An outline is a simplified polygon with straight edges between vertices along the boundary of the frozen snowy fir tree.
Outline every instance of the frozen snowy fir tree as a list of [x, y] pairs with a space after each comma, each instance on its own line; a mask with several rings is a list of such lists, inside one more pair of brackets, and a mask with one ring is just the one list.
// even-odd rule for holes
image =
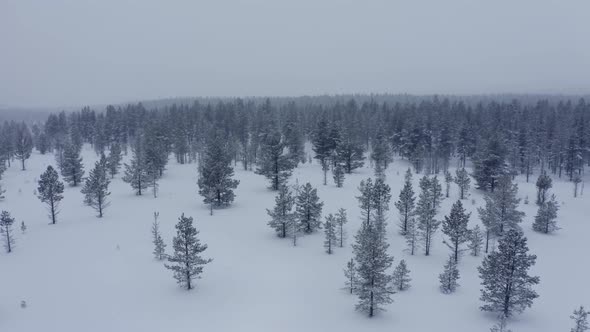
[[332, 254], [338, 240], [336, 233], [336, 222], [337, 224], [336, 218], [333, 214], [329, 214], [325, 217], [324, 228], [325, 235], [324, 246], [325, 250], [327, 254]]
[[286, 238], [294, 223], [296, 223], [296, 218], [293, 211], [294, 201], [291, 191], [288, 186], [282, 185], [279, 190], [275, 199], [275, 207], [271, 210], [267, 208], [267, 213], [271, 218], [268, 225], [275, 230], [275, 231], [280, 238]]
[[469, 240], [470, 231], [468, 229], [470, 214], [466, 212], [460, 200], [453, 204], [449, 215], [444, 217], [442, 225], [442, 231], [446, 236], [446, 240], [443, 241], [451, 251], [454, 262], [457, 263], [461, 254], [465, 249], [460, 247]]
[[411, 169], [408, 168], [405, 175], [405, 180], [403, 188], [400, 192], [398, 201], [395, 202], [395, 205], [399, 212], [400, 218], [400, 233], [405, 236], [408, 232], [408, 224], [412, 222], [412, 218], [414, 217], [415, 201], [415, 196], [412, 185], [412, 176]]
[[81, 155], [80, 157], [80, 152], [79, 147], [74, 144], [70, 142], [65, 146], [63, 153], [63, 160], [59, 164], [63, 178], [70, 186], [76, 186], [82, 182], [82, 178], [84, 174], [84, 168]]
[[154, 212], [154, 219], [151, 230], [152, 234], [152, 242], [154, 246], [153, 254], [156, 260], [162, 260], [166, 258], [165, 249], [167, 245], [165, 243], [161, 235], [159, 221], [159, 212]]
[[203, 202], [209, 205], [211, 216], [213, 213], [213, 209], [227, 206], [232, 203], [235, 197], [234, 191], [239, 184], [239, 180], [233, 179], [234, 171], [231, 165], [232, 157], [229, 150], [228, 144], [223, 137], [221, 133], [216, 133], [208, 138], [207, 144], [199, 166], [199, 178], [198, 183], [199, 189], [199, 193], [203, 198]]
[[535, 264], [536, 256], [528, 253], [527, 240], [521, 232], [510, 228], [499, 241], [498, 250], [490, 253], [484, 259], [482, 264], [478, 269], [483, 288], [480, 299], [483, 303], [480, 309], [486, 311], [497, 312], [507, 317], [523, 312], [526, 308], [531, 307], [534, 299], [539, 296], [532, 288], [539, 283], [539, 277], [529, 275], [529, 268]]
[[41, 175], [38, 183], [37, 194], [40, 200], [48, 205], [49, 215], [52, 224], [57, 223], [57, 216], [59, 212], [59, 202], [63, 199], [64, 185], [59, 179], [59, 176], [57, 172], [52, 166], [48, 166], [45, 172]]
[[555, 231], [559, 229], [557, 225], [557, 213], [559, 209], [559, 205], [556, 200], [554, 195], [552, 195], [550, 200], [543, 200], [539, 207], [532, 226], [535, 231], [547, 234]]
[[173, 239], [173, 254], [167, 257], [168, 264], [165, 264], [165, 267], [173, 271], [174, 277], [180, 286], [189, 290], [195, 287], [193, 280], [200, 278], [203, 272], [204, 266], [213, 260], [209, 258], [204, 258], [200, 255], [207, 249], [207, 245], [201, 243], [198, 237], [199, 232], [193, 225], [193, 217], [185, 217], [183, 213], [175, 227], [177, 234]]
[[453, 293], [459, 287], [458, 280], [460, 277], [456, 259], [451, 255], [448, 259], [444, 267], [443, 272], [439, 275], [440, 287], [441, 291], [446, 294]]
[[435, 218], [443, 198], [442, 189], [440, 184], [436, 176], [431, 178], [424, 176], [420, 181], [421, 192], [419, 195], [419, 199], [416, 208], [418, 234], [424, 250], [424, 254], [428, 256], [431, 250], [433, 238], [439, 227], [441, 222]]
[[456, 170], [456, 173], [454, 179], [454, 180], [458, 187], [459, 191], [460, 199], [464, 199], [468, 197], [469, 195], [470, 181], [471, 181], [468, 173], [464, 167]]
[[336, 232], [337, 240], [340, 248], [344, 247], [344, 245], [346, 238], [347, 234], [345, 228], [345, 226], [348, 222], [347, 214], [346, 209], [342, 208], [340, 208], [336, 214], [335, 216], [335, 220], [337, 228]]
[[313, 188], [309, 182], [299, 188], [297, 197], [295, 199], [295, 213], [300, 229], [306, 233], [311, 233], [321, 228], [322, 223], [321, 220], [321, 215], [323, 206], [323, 202], [321, 202], [317, 194], [317, 189]]
[[279, 131], [273, 131], [264, 136], [261, 143], [260, 159], [257, 165], [256, 173], [264, 176], [270, 181], [270, 189], [274, 190], [278, 190], [280, 186], [284, 185], [289, 177], [291, 176], [294, 165], [292, 160], [286, 151], [286, 145], [282, 136]]
[[349, 292], [352, 294], [356, 291], [357, 280], [356, 271], [356, 265], [354, 259], [351, 258], [350, 261], [348, 261], [344, 270], [344, 274], [346, 279], [345, 285]]
[[484, 242], [484, 238], [483, 234], [479, 225], [476, 225], [474, 228], [469, 231], [468, 242], [467, 246], [468, 246], [471, 255], [474, 256], [478, 256], [481, 254]]
[[145, 149], [141, 137], [138, 137], [131, 148], [132, 150], [132, 158], [129, 164], [125, 163], [125, 174], [122, 180], [130, 184], [136, 195], [141, 196], [144, 191], [148, 188], [149, 180], [149, 176], [145, 158]]
[[410, 281], [412, 280], [409, 275], [411, 271], [408, 268], [405, 260], [402, 259], [394, 270], [393, 275], [392, 281], [396, 290], [401, 291], [407, 290], [410, 286]]
[[105, 155], [102, 153], [100, 160], [95, 163], [95, 167], [90, 171], [88, 176], [81, 191], [84, 196], [84, 203], [97, 211], [99, 219], [103, 217], [104, 211], [110, 204], [108, 198], [111, 194], [108, 189], [110, 182], [108, 175], [108, 162]]
[[14, 249], [15, 244], [15, 240], [13, 232], [13, 225], [15, 220], [11, 216], [9, 212], [3, 210], [0, 214], [0, 234], [3, 240], [4, 247], [7, 253], [11, 253]]

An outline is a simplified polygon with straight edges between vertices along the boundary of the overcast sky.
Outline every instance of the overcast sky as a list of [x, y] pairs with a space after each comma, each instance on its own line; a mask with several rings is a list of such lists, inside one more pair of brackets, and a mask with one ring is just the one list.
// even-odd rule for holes
[[209, 1], [121, 0], [84, 1], [80, 0], [0, 0], [0, 105], [25, 106], [65, 106], [112, 103], [177, 96], [263, 96], [350, 93], [356, 92], [429, 94], [522, 93], [557, 93], [574, 94], [590, 92], [590, 0], [410, 0], [406, 1], [390, 0], [213, 0]]

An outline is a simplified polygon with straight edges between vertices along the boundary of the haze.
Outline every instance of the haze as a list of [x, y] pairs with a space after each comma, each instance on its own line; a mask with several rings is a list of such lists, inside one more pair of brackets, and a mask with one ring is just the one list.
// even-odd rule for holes
[[181, 96], [286, 96], [349, 93], [473, 94], [480, 93], [535, 93], [584, 94], [590, 91], [590, 2], [585, 0], [551, 1], [530, 0], [462, 1], [394, 1], [303, 0], [199, 1], [67, 1], [63, 0], [43, 1], [5, 0], [0, 3], [0, 105], [46, 107], [110, 103]]

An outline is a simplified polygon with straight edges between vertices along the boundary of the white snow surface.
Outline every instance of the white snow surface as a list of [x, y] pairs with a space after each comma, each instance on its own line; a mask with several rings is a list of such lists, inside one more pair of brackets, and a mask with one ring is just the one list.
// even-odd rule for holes
[[[9, 211], [15, 219], [16, 248], [12, 254], [0, 252], [0, 332], [41, 331], [77, 332], [154, 331], [408, 331], [487, 331], [495, 322], [495, 315], [479, 311], [480, 282], [477, 271], [482, 259], [465, 254], [460, 261], [460, 286], [456, 294], [444, 295], [439, 290], [438, 276], [449, 253], [438, 231], [431, 256], [424, 256], [421, 250], [414, 257], [405, 252], [406, 243], [398, 233], [398, 214], [393, 204], [402, 186], [408, 163], [397, 158], [387, 170], [387, 181], [393, 191], [388, 219], [388, 239], [395, 266], [401, 258], [407, 261], [412, 280], [410, 289], [394, 295], [394, 302], [372, 319], [354, 310], [356, 299], [345, 291], [343, 269], [352, 255], [350, 244], [361, 222], [356, 198], [360, 181], [374, 175], [368, 166], [345, 178], [344, 188], [337, 188], [332, 181], [324, 187], [322, 170], [316, 162], [300, 165], [294, 172], [290, 182], [311, 182], [324, 202], [323, 216], [344, 206], [349, 217], [347, 246], [328, 256], [323, 249], [324, 232], [300, 237], [297, 248], [287, 239], [279, 239], [267, 225], [266, 208], [273, 208], [275, 193], [268, 189], [266, 179], [236, 165], [236, 177], [240, 182], [233, 206], [210, 214], [197, 192], [197, 169], [195, 164], [178, 165], [172, 158], [160, 183], [159, 197], [154, 199], [150, 192], [138, 197], [119, 175], [111, 182], [111, 205], [102, 219], [97, 218], [94, 210], [84, 205], [80, 187], [66, 187], [57, 224], [50, 226], [45, 205], [34, 195], [38, 178], [48, 165], [55, 165], [54, 156], [35, 153], [27, 162], [27, 171], [21, 171], [17, 161], [5, 172], [2, 182], [7, 192], [0, 209]], [[551, 236], [533, 232], [531, 226], [536, 211], [534, 175], [529, 183], [518, 176], [519, 198], [529, 197], [530, 203], [520, 207], [527, 214], [522, 226], [529, 242], [530, 251], [539, 257], [531, 272], [542, 279], [536, 289], [540, 296], [529, 310], [510, 319], [509, 326], [514, 332], [568, 331], [571, 326], [570, 314], [580, 303], [590, 307], [589, 271], [590, 200], [584, 196], [573, 199], [573, 184], [554, 177], [553, 190], [560, 202], [559, 225], [563, 228]], [[150, 229], [154, 211], [159, 211], [161, 229], [170, 254], [174, 227], [181, 213], [194, 217], [201, 240], [209, 246], [203, 256], [213, 258], [193, 291], [181, 289], [161, 262], [153, 259]], [[475, 208], [483, 203], [482, 192], [472, 189], [464, 207], [471, 211], [470, 228], [480, 222]], [[438, 217], [442, 218], [458, 198], [457, 186], [453, 184], [450, 198], [444, 200]], [[87, 146], [83, 154], [86, 173], [93, 167], [97, 156]], [[24, 235], [19, 231], [21, 220], [29, 227]], [[416, 194], [420, 175], [413, 175]], [[21, 301], [26, 301], [26, 308], [20, 308]]]

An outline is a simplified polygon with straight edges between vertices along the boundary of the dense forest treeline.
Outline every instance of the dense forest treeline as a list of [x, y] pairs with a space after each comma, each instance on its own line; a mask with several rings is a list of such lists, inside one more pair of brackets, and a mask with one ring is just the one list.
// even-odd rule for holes
[[198, 160], [210, 136], [222, 137], [233, 161], [250, 171], [260, 160], [264, 146], [271, 139], [277, 140], [294, 163], [305, 162], [309, 157], [303, 148], [306, 141], [314, 142], [314, 149], [325, 142], [319, 157], [332, 160], [336, 154], [359, 154], [369, 156], [372, 164], [377, 168], [385, 168], [394, 156], [409, 160], [417, 172], [438, 173], [447, 169], [452, 161], [455, 167], [472, 163], [473, 174], [480, 188], [493, 189], [495, 178], [504, 173], [532, 175], [544, 171], [573, 180], [583, 173], [584, 165], [590, 163], [590, 105], [583, 99], [573, 102], [569, 100], [542, 100], [532, 103], [515, 99], [509, 102], [499, 101], [480, 102], [475, 104], [455, 98], [447, 99], [435, 97], [426, 100], [389, 103], [370, 100], [359, 103], [356, 99], [322, 103], [304, 102], [300, 99], [280, 102], [238, 99], [208, 103], [196, 102], [149, 109], [140, 103], [117, 107], [109, 106], [102, 112], [87, 107], [75, 112], [50, 113], [44, 123], [29, 124], [4, 121], [0, 135], [0, 158], [9, 165], [12, 159], [20, 160], [24, 169], [28, 150], [34, 146], [40, 153], [55, 151], [60, 158], [70, 145], [81, 147], [83, 143], [90, 143], [99, 154], [118, 144], [124, 152], [139, 141], [160, 158], [160, 173], [162, 173], [169, 154], [173, 154], [179, 163], [190, 163]]

